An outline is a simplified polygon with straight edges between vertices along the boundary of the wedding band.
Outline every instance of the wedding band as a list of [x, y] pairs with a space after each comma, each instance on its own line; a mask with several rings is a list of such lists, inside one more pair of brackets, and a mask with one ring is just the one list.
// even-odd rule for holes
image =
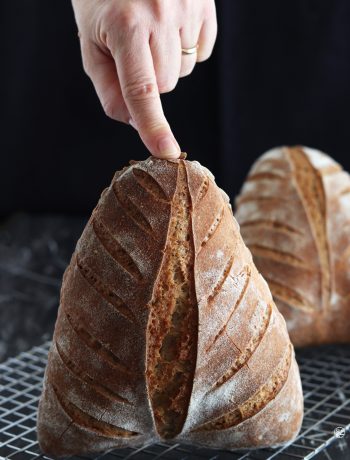
[[197, 52], [198, 44], [194, 47], [190, 48], [182, 48], [182, 54], [187, 55], [195, 54]]

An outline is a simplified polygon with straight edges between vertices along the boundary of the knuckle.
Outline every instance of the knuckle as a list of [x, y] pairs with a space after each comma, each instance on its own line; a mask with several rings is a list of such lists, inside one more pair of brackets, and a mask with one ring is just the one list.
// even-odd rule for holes
[[126, 123], [128, 122], [128, 117], [120, 111], [118, 107], [113, 103], [113, 101], [108, 100], [104, 100], [101, 102], [105, 115], [114, 120], [119, 121]]
[[122, 11], [116, 17], [116, 21], [115, 21], [122, 30], [128, 30], [136, 28], [138, 24], [138, 16], [137, 14], [132, 7], [128, 7], [127, 9]]
[[168, 6], [164, 0], [153, 0], [152, 4], [153, 8], [153, 13], [156, 18], [159, 19], [163, 18], [167, 13], [168, 9]]
[[107, 36], [112, 33], [117, 32], [123, 34], [129, 32], [138, 28], [139, 20], [139, 14], [137, 9], [132, 2], [129, 2], [126, 7], [120, 9], [116, 8], [114, 3], [110, 6], [104, 11], [102, 28]]
[[158, 87], [156, 83], [152, 81], [148, 80], [140, 80], [136, 81], [133, 81], [126, 84], [124, 88], [124, 98], [130, 102], [140, 102], [158, 97], [159, 92], [158, 91]]
[[84, 71], [87, 76], [90, 76], [91, 70], [91, 66], [88, 61], [89, 60], [87, 60], [83, 58], [82, 62], [83, 68]]
[[115, 8], [109, 9], [108, 20], [109, 27], [115, 27], [117, 26], [123, 30], [129, 29], [135, 27], [138, 21], [138, 12], [136, 8], [132, 2], [129, 2], [127, 6], [121, 10]]
[[90, 77], [91, 78], [92, 73], [92, 69], [93, 67], [90, 59], [89, 59], [83, 55], [82, 61], [83, 69], [86, 75]]
[[81, 41], [81, 47], [82, 63], [83, 69], [86, 74], [90, 77], [91, 76], [92, 68], [93, 68], [92, 61], [90, 54], [89, 49], [85, 43], [85, 41]]
[[102, 106], [105, 113], [108, 117], [112, 119], [116, 119], [115, 109], [111, 102], [107, 100], [103, 101], [102, 102]]

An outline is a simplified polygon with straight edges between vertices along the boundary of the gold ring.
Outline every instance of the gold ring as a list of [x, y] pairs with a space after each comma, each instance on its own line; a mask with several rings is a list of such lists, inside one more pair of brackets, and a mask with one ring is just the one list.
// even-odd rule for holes
[[182, 48], [182, 54], [187, 55], [195, 54], [196, 53], [198, 48], [198, 43], [197, 45], [191, 48]]

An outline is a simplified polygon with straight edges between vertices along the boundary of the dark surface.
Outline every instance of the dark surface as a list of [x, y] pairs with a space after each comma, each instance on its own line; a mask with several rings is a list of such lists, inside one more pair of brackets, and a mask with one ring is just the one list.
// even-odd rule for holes
[[41, 343], [51, 337], [59, 301], [59, 291], [63, 272], [67, 265], [77, 240], [87, 219], [74, 217], [52, 216], [31, 216], [19, 214], [1, 223], [0, 228], [0, 361], [19, 352]]
[[[337, 440], [335, 434], [340, 430], [350, 432], [350, 346], [327, 346], [298, 350], [297, 355], [303, 387], [305, 412], [301, 429], [298, 436], [291, 444], [274, 448], [267, 448], [256, 450], [235, 451], [215, 450], [193, 445], [187, 445], [176, 443], [156, 443], [138, 448], [122, 448], [98, 456], [88, 455], [70, 457], [74, 460], [116, 460], [120, 459], [145, 460], [288, 460], [311, 459], [313, 455], [324, 450], [325, 446], [334, 443], [334, 447], [327, 450], [324, 454], [328, 460], [331, 458], [340, 460], [346, 458], [346, 442]], [[37, 410], [50, 342], [46, 342], [0, 364], [0, 458], [8, 458], [12, 460], [50, 460], [41, 454], [36, 435], [36, 426]], [[336, 452], [340, 455], [330, 457], [330, 452]]]
[[313, 457], [314, 460], [349, 460], [350, 456], [350, 434], [348, 433], [344, 438], [334, 442], [320, 453]]

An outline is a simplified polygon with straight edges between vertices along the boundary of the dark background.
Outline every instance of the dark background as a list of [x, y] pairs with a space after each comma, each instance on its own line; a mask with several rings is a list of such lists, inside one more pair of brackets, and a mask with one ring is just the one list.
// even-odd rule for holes
[[[349, 144], [350, 64], [350, 2], [346, 0], [297, 0], [289, 1], [217, 0], [219, 35], [214, 54], [208, 62], [198, 65], [191, 77], [181, 79], [175, 91], [163, 97], [165, 111], [182, 149], [188, 152], [189, 158], [199, 160], [213, 171], [219, 184], [233, 197], [237, 193], [252, 162], [267, 149], [282, 144], [305, 144], [326, 151], [350, 170]], [[143, 160], [148, 154], [133, 129], [110, 120], [103, 113], [92, 85], [82, 69], [77, 31], [69, 1], [23, 0], [8, 0], [0, 3], [1, 64], [0, 81], [0, 150], [1, 154], [0, 185], [0, 216], [5, 216], [15, 211], [38, 212], [90, 213], [101, 191], [110, 181], [115, 171], [127, 163], [130, 158]]]
[[[145, 159], [148, 154], [134, 130], [108, 119], [103, 113], [92, 85], [82, 69], [77, 31], [70, 2], [59, 0], [2, 0], [0, 4], [0, 291], [0, 361], [51, 338], [58, 305], [61, 278], [80, 233], [103, 188], [111, 181], [114, 171], [121, 168], [131, 159]], [[214, 54], [208, 62], [198, 65], [191, 77], [182, 79], [173, 93], [163, 96], [164, 109], [177, 138], [190, 159], [198, 160], [213, 171], [219, 184], [233, 198], [238, 191], [252, 162], [267, 149], [283, 144], [303, 144], [326, 151], [350, 171], [349, 141], [350, 71], [350, 0], [217, 0], [219, 34]], [[342, 443], [335, 443], [316, 457], [321, 460], [349, 458], [348, 437]]]

